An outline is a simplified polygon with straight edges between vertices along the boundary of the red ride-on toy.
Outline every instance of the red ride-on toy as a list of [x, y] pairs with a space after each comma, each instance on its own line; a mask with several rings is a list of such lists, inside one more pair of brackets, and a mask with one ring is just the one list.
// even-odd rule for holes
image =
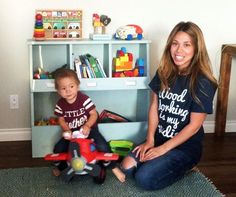
[[102, 161], [118, 160], [119, 156], [118, 154], [113, 153], [109, 153], [99, 152], [95, 149], [95, 145], [91, 139], [75, 138], [70, 140], [70, 141], [68, 153], [50, 154], [46, 155], [43, 159], [50, 161], [63, 161], [63, 160], [67, 161], [68, 165], [66, 169], [62, 171], [61, 175], [63, 179], [67, 182], [69, 182], [75, 175], [88, 174], [92, 176], [94, 180], [94, 182], [100, 184], [104, 182], [105, 181], [106, 173], [105, 168], [97, 162], [104, 160]]

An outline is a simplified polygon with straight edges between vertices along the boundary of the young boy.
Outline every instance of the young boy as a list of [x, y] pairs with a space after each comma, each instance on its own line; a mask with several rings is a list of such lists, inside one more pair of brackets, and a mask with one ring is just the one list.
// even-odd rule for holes
[[[58, 116], [58, 121], [63, 131], [62, 137], [56, 144], [54, 148], [54, 153], [68, 152], [69, 142], [66, 133], [68, 134], [68, 131], [71, 135], [75, 131], [81, 131], [86, 138], [90, 138], [94, 140], [97, 150], [103, 152], [111, 152], [109, 145], [99, 131], [97, 124], [98, 114], [95, 106], [91, 99], [86, 95], [80, 92], [79, 89], [80, 82], [78, 78], [76, 73], [72, 70], [62, 68], [64, 69], [58, 69], [55, 74], [55, 87], [58, 93], [61, 97], [58, 101], [54, 110], [54, 114]], [[61, 161], [55, 164], [56, 166], [53, 170], [53, 174], [58, 177], [63, 169], [64, 170], [67, 166], [67, 161]], [[122, 182], [124, 182], [124, 177], [120, 170], [116, 167], [115, 162], [111, 162], [111, 167], [113, 172], [118, 179]]]

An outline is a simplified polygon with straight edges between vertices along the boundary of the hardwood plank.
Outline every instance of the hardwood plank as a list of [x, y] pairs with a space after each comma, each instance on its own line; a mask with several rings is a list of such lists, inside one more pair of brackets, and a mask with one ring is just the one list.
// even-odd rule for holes
[[[210, 179], [219, 190], [228, 197], [236, 196], [236, 143], [235, 145], [236, 137], [236, 133], [225, 133], [225, 135], [221, 137], [217, 137], [213, 134], [205, 134], [204, 145], [203, 153], [201, 161], [197, 167], [206, 177]], [[31, 167], [42, 166], [50, 166], [49, 162], [45, 161], [41, 158], [32, 158], [31, 149], [31, 141], [15, 141], [11, 142], [0, 142], [0, 156], [1, 160], [0, 165], [0, 169], [9, 168]]]

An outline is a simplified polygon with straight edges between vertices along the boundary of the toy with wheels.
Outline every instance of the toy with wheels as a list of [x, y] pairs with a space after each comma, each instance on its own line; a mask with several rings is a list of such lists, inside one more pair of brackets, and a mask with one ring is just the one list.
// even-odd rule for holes
[[136, 39], [141, 40], [143, 37], [143, 31], [141, 27], [137, 25], [131, 24], [128, 25], [120, 27], [116, 30], [116, 32], [114, 36], [115, 39], [128, 40], [132, 40]]
[[72, 138], [69, 145], [69, 149], [67, 153], [51, 154], [45, 155], [44, 159], [48, 161], [67, 161], [68, 165], [66, 169], [62, 171], [61, 175], [63, 179], [65, 182], [69, 182], [75, 175], [90, 174], [93, 178], [95, 183], [99, 183], [100, 184], [104, 182], [106, 174], [105, 169], [102, 165], [99, 164], [99, 161], [103, 161], [118, 160], [119, 156], [118, 154], [113, 153], [109, 153], [99, 152], [95, 149], [95, 145], [91, 139], [79, 138]]

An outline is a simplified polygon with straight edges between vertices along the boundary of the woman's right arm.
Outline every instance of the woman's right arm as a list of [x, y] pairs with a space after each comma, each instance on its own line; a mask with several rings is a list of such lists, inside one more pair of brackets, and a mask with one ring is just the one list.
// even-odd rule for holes
[[136, 147], [133, 151], [134, 153], [136, 150], [136, 156], [137, 158], [140, 153], [140, 160], [141, 162], [144, 157], [145, 152], [150, 148], [154, 146], [154, 138], [157, 126], [158, 126], [159, 119], [158, 116], [158, 97], [156, 93], [152, 92], [151, 96], [151, 100], [149, 109], [148, 120], [148, 129], [147, 133], [146, 142]]

